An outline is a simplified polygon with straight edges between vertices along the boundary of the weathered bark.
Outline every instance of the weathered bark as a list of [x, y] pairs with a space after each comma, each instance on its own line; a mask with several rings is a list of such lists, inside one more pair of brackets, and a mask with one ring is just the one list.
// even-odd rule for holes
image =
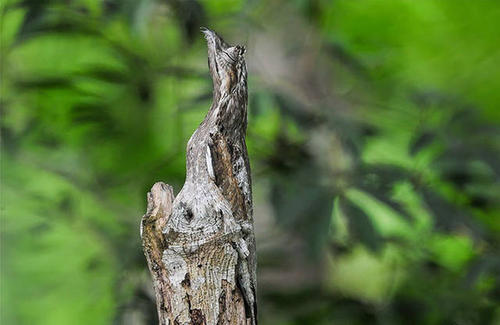
[[209, 67], [214, 86], [212, 106], [204, 119], [187, 144], [187, 176], [183, 187], [175, 199], [172, 187], [161, 182], [156, 183], [148, 194], [148, 207], [141, 224], [141, 234], [144, 250], [153, 281], [160, 324], [256, 324], [256, 261], [253, 225], [250, 169], [245, 140], [247, 121], [247, 76], [244, 56], [245, 48], [238, 46], [229, 46], [213, 31], [202, 29], [208, 44]]

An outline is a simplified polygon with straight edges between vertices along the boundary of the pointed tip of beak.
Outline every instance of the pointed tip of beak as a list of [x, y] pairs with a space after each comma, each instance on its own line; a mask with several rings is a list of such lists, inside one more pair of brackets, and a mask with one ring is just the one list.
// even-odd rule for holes
[[214, 33], [213, 31], [205, 27], [200, 27], [200, 30], [203, 34], [208, 35], [213, 35]]
[[208, 43], [209, 48], [212, 48], [213, 51], [217, 51], [220, 49], [225, 49], [229, 47], [229, 45], [225, 43], [223, 39], [213, 30], [209, 29], [205, 27], [200, 27], [200, 31], [204, 34], [204, 36]]

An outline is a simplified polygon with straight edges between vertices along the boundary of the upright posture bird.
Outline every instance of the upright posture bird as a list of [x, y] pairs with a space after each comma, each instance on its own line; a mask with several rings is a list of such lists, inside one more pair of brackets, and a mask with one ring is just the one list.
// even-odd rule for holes
[[[162, 183], [157, 183], [148, 195], [148, 211], [143, 219], [143, 245], [155, 285], [160, 323], [162, 315], [166, 324], [219, 324], [236, 324], [253, 325], [257, 324], [256, 293], [256, 264], [250, 169], [245, 139], [247, 123], [247, 73], [244, 55], [246, 49], [241, 46], [230, 46], [214, 31], [202, 27], [208, 46], [208, 62], [213, 84], [213, 103], [205, 118], [187, 144], [187, 169], [185, 185], [174, 200], [172, 188]], [[242, 313], [244, 321], [238, 318]]]

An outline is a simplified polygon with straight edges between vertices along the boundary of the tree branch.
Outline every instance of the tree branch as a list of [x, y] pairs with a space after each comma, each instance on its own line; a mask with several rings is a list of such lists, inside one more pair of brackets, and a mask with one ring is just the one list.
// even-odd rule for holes
[[243, 47], [229, 45], [213, 31], [202, 29], [208, 44], [209, 66], [214, 86], [213, 103], [204, 120], [192, 136], [187, 145], [187, 172], [185, 184], [174, 200], [172, 187], [160, 182], [155, 184], [148, 195], [148, 209], [142, 220], [141, 229], [144, 250], [153, 281], [160, 324], [257, 324], [256, 303], [256, 265], [250, 169], [245, 140], [247, 121], [247, 74]]

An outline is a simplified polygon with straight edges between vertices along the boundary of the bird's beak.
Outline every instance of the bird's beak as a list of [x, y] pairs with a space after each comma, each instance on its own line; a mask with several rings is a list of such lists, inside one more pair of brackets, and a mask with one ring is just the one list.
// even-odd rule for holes
[[204, 35], [208, 42], [209, 41], [213, 41], [217, 38], [218, 38], [217, 34], [213, 31], [205, 27], [201, 27], [200, 29], [201, 31]]
[[210, 70], [214, 84], [214, 89], [218, 89], [218, 85], [220, 82], [219, 70], [217, 66], [217, 57], [219, 56], [220, 52], [224, 50], [227, 46], [223, 39], [214, 31], [204, 27], [199, 28], [204, 35], [207, 41], [208, 53], [208, 62]]
[[220, 45], [220, 37], [213, 31], [205, 27], [201, 27], [200, 29], [204, 36], [207, 42], [208, 52], [209, 52], [209, 56], [214, 55], [219, 51]]

